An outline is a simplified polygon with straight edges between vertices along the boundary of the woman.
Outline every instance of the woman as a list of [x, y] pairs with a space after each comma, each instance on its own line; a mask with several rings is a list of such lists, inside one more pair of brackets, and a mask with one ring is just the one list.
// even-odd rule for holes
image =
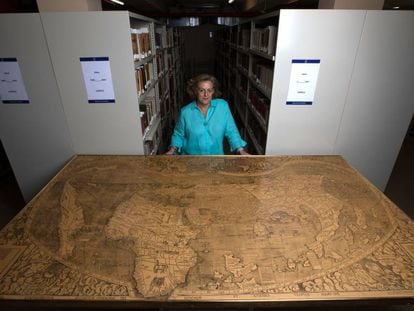
[[249, 155], [244, 149], [246, 143], [240, 136], [227, 102], [224, 99], [215, 98], [220, 95], [217, 87], [218, 83], [216, 78], [210, 75], [202, 74], [188, 81], [187, 92], [194, 100], [190, 103], [181, 109], [180, 116], [173, 133], [170, 148], [166, 154], [205, 155], [224, 155], [223, 146], [224, 137], [228, 140], [232, 152], [236, 152], [242, 155]]

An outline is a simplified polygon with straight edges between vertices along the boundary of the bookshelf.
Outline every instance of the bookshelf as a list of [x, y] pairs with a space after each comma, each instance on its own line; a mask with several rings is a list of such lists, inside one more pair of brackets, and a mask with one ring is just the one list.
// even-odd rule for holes
[[137, 96], [138, 96], [139, 116], [141, 127], [143, 142], [144, 154], [150, 154], [156, 150], [157, 143], [156, 139], [156, 132], [159, 125], [159, 111], [156, 99], [156, 94], [155, 85], [157, 80], [154, 65], [156, 59], [153, 39], [154, 35], [153, 31], [154, 27], [154, 21], [144, 20], [133, 14], [130, 14], [131, 34], [131, 42], [134, 64], [135, 75]]
[[164, 153], [167, 149], [179, 103], [181, 99], [179, 93], [175, 90], [179, 90], [182, 84], [182, 75], [178, 74], [181, 69], [179, 60], [180, 56], [180, 30], [168, 27], [154, 20], [143, 19], [140, 16], [130, 13], [131, 33], [131, 42], [134, 59], [136, 85], [138, 97], [140, 119], [143, 143], [144, 154], [149, 155]]
[[174, 127], [178, 119], [180, 109], [183, 102], [183, 93], [184, 87], [183, 85], [184, 77], [183, 73], [184, 69], [182, 65], [182, 56], [183, 44], [182, 40], [181, 29], [168, 27], [166, 29], [167, 46], [165, 50], [166, 58], [166, 63], [169, 69], [166, 76], [168, 88], [168, 92], [165, 103], [165, 117], [163, 118], [162, 143], [159, 150], [163, 153], [167, 151], [168, 149]]
[[219, 30], [216, 34], [216, 40], [218, 47], [217, 63], [216, 68], [217, 75], [222, 84], [223, 96], [228, 100], [238, 127], [242, 136], [248, 143], [248, 151], [253, 154], [264, 154], [266, 149], [267, 132], [272, 91], [274, 63], [275, 59], [277, 28], [279, 11], [243, 21], [238, 25]]

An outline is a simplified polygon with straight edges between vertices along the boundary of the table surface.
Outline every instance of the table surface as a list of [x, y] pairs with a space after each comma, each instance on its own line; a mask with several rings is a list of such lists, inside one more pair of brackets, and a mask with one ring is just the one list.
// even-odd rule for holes
[[145, 302], [176, 301], [205, 302], [306, 301], [387, 298], [412, 298], [414, 294], [414, 222], [339, 156], [176, 157], [162, 156], [76, 156], [0, 233], [0, 300], [21, 300], [138, 301]]

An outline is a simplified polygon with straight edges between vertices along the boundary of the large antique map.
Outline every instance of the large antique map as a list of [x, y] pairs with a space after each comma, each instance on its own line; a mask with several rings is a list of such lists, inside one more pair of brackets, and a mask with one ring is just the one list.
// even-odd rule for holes
[[76, 156], [0, 233], [0, 299], [71, 299], [96, 300], [103, 299], [149, 301], [245, 301], [355, 299], [414, 296], [414, 222], [339, 156], [229, 157], [212, 157]]

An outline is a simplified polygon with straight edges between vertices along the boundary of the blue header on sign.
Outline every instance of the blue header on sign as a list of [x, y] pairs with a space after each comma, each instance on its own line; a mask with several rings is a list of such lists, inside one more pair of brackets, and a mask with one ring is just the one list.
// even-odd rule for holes
[[115, 100], [113, 99], [102, 99], [98, 100], [88, 100], [88, 103], [115, 103]]
[[310, 101], [287, 101], [286, 104], [289, 105], [312, 105], [312, 102]]
[[17, 62], [17, 58], [0, 58], [0, 61], [5, 62]]
[[109, 57], [80, 57], [80, 61], [82, 62], [83, 61], [109, 61]]
[[292, 59], [292, 63], [320, 63], [320, 60], [318, 59]]
[[2, 103], [5, 104], [28, 104], [29, 102], [29, 100], [3, 100]]

